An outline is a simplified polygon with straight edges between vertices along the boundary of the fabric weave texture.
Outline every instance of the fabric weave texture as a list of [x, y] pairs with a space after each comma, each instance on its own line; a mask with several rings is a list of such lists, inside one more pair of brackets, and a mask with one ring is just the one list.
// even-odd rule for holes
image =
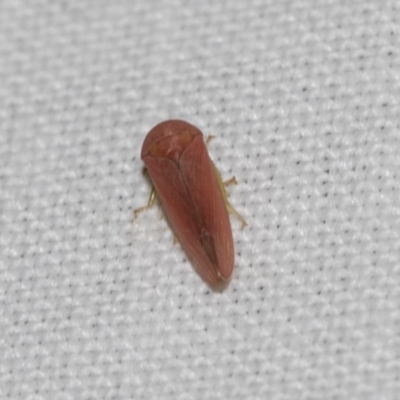
[[[0, 398], [9, 400], [36, 399], [291, 400], [400, 400], [400, 3], [396, 0], [345, 0], [129, 1], [8, 1], [0, 2]], [[173, 236], [158, 205], [134, 219], [133, 210], [145, 204], [152, 186], [144, 173], [139, 151], [146, 133], [160, 121], [173, 118], [185, 120], [216, 137], [209, 145], [210, 153], [225, 180], [235, 175], [239, 184], [228, 188], [229, 200], [246, 219], [249, 226], [241, 231], [239, 221], [232, 219], [237, 264], [231, 284], [222, 294], [211, 291], [198, 277]]]

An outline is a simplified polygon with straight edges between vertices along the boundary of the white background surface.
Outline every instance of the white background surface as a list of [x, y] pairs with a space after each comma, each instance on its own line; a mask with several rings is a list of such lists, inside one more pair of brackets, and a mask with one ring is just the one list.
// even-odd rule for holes
[[[231, 399], [358, 399], [381, 400], [400, 399], [400, 157], [399, 109], [400, 93], [400, 2], [375, 0], [349, 1], [284, 0], [220, 1], [19, 1], [1, 1], [0, 7], [0, 399]], [[142, 174], [140, 151], [143, 137], [156, 123], [169, 118], [181, 118], [216, 136], [209, 150], [225, 179], [235, 174], [240, 184], [229, 189], [231, 203], [245, 216], [250, 226], [241, 232], [239, 223], [232, 219], [236, 248], [236, 267], [232, 283], [223, 294], [212, 293], [196, 275], [156, 207], [134, 220], [133, 209], [145, 204], [151, 186]]]

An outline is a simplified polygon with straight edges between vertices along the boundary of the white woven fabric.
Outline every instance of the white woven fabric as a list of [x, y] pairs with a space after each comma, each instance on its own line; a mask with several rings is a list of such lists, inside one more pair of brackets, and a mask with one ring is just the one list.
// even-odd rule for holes
[[[398, 0], [346, 0], [130, 1], [8, 1], [0, 4], [0, 399], [68, 399], [259, 400], [314, 399], [391, 400], [400, 398], [400, 7]], [[245, 230], [232, 218], [236, 250], [236, 267], [231, 284], [223, 294], [213, 293], [196, 275], [156, 207], [134, 219], [132, 210], [146, 203], [151, 186], [142, 172], [140, 149], [145, 134], [157, 123], [169, 118], [185, 119], [216, 138], [210, 145], [210, 152], [225, 179], [235, 175], [240, 184], [229, 188], [231, 202], [250, 224]]]

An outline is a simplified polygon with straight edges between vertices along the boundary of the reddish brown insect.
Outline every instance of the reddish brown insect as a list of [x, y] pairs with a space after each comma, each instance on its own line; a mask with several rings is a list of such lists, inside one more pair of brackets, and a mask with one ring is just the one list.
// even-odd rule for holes
[[243, 225], [247, 224], [227, 202], [225, 188], [216, 169], [209, 156], [202, 132], [194, 126], [186, 122], [178, 120], [170, 120], [161, 123], [156, 126], [148, 133], [143, 144], [141, 155], [167, 218], [178, 240], [200, 276], [211, 286], [215, 288], [230, 279], [234, 265], [234, 249], [228, 209], [240, 217]]

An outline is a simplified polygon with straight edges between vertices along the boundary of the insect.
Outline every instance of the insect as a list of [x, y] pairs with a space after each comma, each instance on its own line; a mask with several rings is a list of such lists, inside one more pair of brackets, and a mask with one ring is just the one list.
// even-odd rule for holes
[[[232, 233], [228, 211], [236, 215], [242, 222], [242, 226], [246, 225], [245, 221], [228, 202], [225, 187], [218, 172], [209, 156], [202, 132], [194, 126], [184, 121], [178, 120], [169, 120], [156, 125], [147, 135], [142, 146], [141, 157], [145, 165], [154, 187], [149, 200], [149, 205], [153, 204], [156, 194], [159, 199], [167, 219], [176, 237], [201, 278], [213, 288], [224, 287], [231, 277], [234, 266], [234, 249]], [[229, 182], [236, 182], [234, 177]], [[142, 210], [138, 209], [135, 214]]]

